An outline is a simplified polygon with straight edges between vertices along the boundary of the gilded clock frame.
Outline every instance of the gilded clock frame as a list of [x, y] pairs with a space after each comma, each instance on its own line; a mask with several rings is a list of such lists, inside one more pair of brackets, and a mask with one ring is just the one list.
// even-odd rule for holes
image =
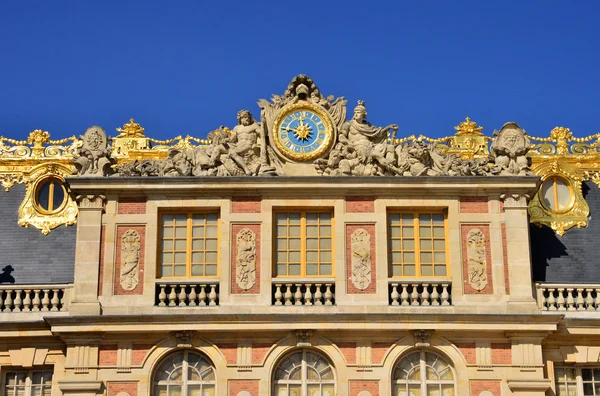
[[[271, 136], [277, 150], [281, 155], [288, 159], [299, 162], [308, 162], [321, 157], [329, 151], [333, 146], [335, 138], [335, 130], [333, 121], [327, 110], [320, 106], [306, 101], [302, 101], [284, 107], [278, 114], [274, 121]], [[290, 114], [299, 110], [310, 110], [316, 113], [322, 119], [325, 126], [325, 138], [320, 147], [313, 151], [308, 153], [299, 153], [289, 150], [282, 141], [279, 135], [279, 129], [284, 119]]]

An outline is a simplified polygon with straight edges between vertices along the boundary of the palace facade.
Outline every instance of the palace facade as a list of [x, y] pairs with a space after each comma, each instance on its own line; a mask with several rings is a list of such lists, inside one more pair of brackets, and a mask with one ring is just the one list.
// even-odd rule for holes
[[600, 268], [595, 249], [600, 226], [592, 215], [600, 208], [599, 135], [575, 139], [567, 128], [556, 127], [547, 139], [530, 136], [517, 124], [510, 121], [489, 137], [469, 118], [459, 124], [454, 135], [437, 139], [420, 136], [397, 136], [397, 124], [378, 128], [367, 121], [366, 103], [359, 101], [348, 118], [345, 98], [324, 97], [312, 79], [301, 74], [292, 80], [283, 94], [259, 100], [260, 121], [247, 110], [239, 111], [236, 127], [215, 129], [205, 140], [188, 136], [162, 141], [151, 138], [132, 118], [111, 138], [98, 126], [90, 127], [83, 136], [52, 141], [47, 131], [35, 130], [26, 142], [0, 137], [0, 179], [6, 191], [0, 194], [0, 239], [3, 249], [0, 279], [0, 387], [3, 396], [65, 395], [148, 396], [417, 396], [600, 395]]

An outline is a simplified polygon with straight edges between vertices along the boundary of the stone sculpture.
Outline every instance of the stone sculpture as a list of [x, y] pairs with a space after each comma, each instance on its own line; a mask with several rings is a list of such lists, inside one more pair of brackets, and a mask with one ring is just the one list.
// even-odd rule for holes
[[239, 287], [244, 290], [248, 290], [254, 286], [256, 279], [256, 236], [254, 232], [248, 228], [244, 228], [238, 232], [236, 239], [236, 254], [236, 282]]
[[495, 160], [496, 165], [501, 169], [500, 175], [524, 175], [529, 174], [530, 166], [529, 160], [526, 156], [531, 144], [526, 132], [514, 122], [508, 122], [501, 127], [500, 131], [493, 131], [496, 138], [492, 143], [491, 147], [496, 157]]
[[130, 291], [135, 289], [139, 283], [139, 269], [140, 259], [141, 239], [137, 230], [126, 230], [122, 236], [121, 253], [120, 284], [123, 290]]
[[110, 151], [108, 148], [106, 132], [101, 128], [97, 126], [92, 126], [86, 130], [85, 134], [80, 137], [82, 143], [78, 150], [78, 157], [73, 158], [75, 167], [74, 174], [82, 176], [86, 175], [99, 176], [108, 176], [111, 172], [111, 167]]
[[470, 230], [467, 235], [467, 249], [468, 271], [468, 277], [469, 285], [475, 290], [480, 291], [484, 289], [488, 283], [487, 276], [486, 241], [483, 232], [479, 229], [475, 228]]
[[371, 283], [371, 236], [365, 229], [359, 228], [354, 231], [351, 236], [351, 252], [352, 272], [351, 277], [353, 285], [360, 290], [365, 290]]

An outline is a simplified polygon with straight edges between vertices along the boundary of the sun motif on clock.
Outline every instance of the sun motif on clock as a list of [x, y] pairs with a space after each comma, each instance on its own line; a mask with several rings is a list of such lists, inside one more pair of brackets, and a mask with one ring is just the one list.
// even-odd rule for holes
[[312, 103], [304, 102], [300, 102], [291, 105], [284, 108], [275, 119], [273, 131], [273, 138], [275, 145], [281, 154], [292, 160], [303, 162], [310, 161], [320, 157], [330, 149], [334, 140], [333, 124], [331, 118], [325, 109]]

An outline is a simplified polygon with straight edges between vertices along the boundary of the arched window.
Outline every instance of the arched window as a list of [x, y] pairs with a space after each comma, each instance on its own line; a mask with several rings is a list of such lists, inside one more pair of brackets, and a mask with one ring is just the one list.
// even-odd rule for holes
[[393, 369], [393, 396], [456, 396], [454, 374], [452, 368], [441, 356], [432, 352], [422, 350], [411, 353], [400, 360]]
[[168, 356], [161, 362], [154, 374], [153, 382], [154, 396], [212, 396], [216, 395], [216, 381], [215, 370], [211, 363], [203, 356], [197, 353], [190, 351], [179, 351]]
[[314, 351], [306, 350], [297, 350], [281, 359], [276, 366], [273, 378], [273, 396], [335, 396], [335, 380], [333, 367], [327, 359]]

